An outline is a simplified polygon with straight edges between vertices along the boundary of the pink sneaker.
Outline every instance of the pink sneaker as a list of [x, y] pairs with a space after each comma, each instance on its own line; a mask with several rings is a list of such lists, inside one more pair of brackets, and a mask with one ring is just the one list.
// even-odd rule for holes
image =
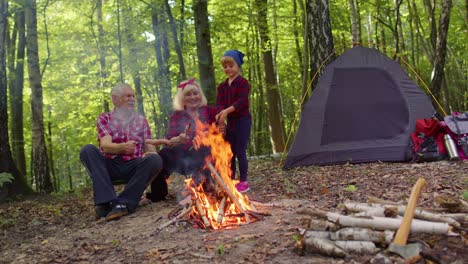
[[237, 190], [241, 193], [242, 193], [246, 192], [250, 190], [249, 185], [247, 181], [242, 181], [240, 182], [235, 186]]

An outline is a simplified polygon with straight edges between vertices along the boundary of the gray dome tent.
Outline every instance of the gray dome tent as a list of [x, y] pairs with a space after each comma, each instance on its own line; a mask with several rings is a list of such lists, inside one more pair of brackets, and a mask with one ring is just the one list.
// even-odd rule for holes
[[413, 82], [397, 62], [388, 58], [377, 50], [358, 46], [346, 51], [326, 67], [313, 93], [304, 107], [296, 135], [282, 169], [299, 166], [370, 162], [377, 161], [405, 161], [410, 135], [414, 131], [416, 119], [431, 117], [435, 111], [428, 96]]

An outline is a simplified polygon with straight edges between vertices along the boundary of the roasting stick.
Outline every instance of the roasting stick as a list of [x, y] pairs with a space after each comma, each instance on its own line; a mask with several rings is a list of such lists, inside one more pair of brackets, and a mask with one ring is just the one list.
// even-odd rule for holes
[[231, 199], [238, 207], [244, 215], [246, 219], [247, 223], [250, 223], [250, 219], [248, 215], [242, 206], [239, 201], [234, 195], [232, 192], [224, 182], [219, 174], [210, 162], [208, 162], [207, 165], [213, 175], [214, 175], [215, 179], [220, 186], [224, 189]]

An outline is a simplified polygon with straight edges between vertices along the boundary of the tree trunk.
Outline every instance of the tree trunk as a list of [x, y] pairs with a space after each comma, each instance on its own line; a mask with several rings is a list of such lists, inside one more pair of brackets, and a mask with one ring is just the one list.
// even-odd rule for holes
[[44, 135], [43, 110], [42, 79], [40, 71], [39, 62], [37, 30], [36, 5], [36, 0], [29, 0], [26, 9], [26, 23], [27, 33], [26, 37], [28, 62], [28, 69], [31, 91], [32, 133], [32, 141], [33, 155], [32, 157], [34, 174], [37, 178], [38, 191], [42, 193], [50, 193], [53, 189], [50, 177], [46, 147]]
[[[24, 10], [20, 9], [16, 15], [16, 24], [18, 35], [18, 41], [16, 59], [16, 65], [14, 72], [15, 77], [12, 79], [15, 81], [10, 83], [10, 103], [11, 125], [12, 151], [16, 166], [22, 175], [26, 176], [26, 164], [24, 144], [23, 123], [23, 98], [24, 76], [25, 41], [25, 23]], [[27, 185], [25, 178], [23, 183]]]
[[273, 153], [280, 153], [284, 151], [285, 144], [284, 129], [281, 121], [282, 111], [281, 100], [277, 82], [272, 53], [271, 41], [269, 35], [267, 20], [267, 0], [256, 0], [255, 4], [257, 12], [257, 25], [260, 36], [260, 45], [262, 53], [264, 70], [264, 75], [267, 89], [268, 113], [271, 133], [271, 137], [273, 145]]
[[23, 176], [17, 168], [13, 161], [9, 142], [8, 127], [7, 95], [6, 60], [6, 51], [4, 43], [6, 43], [7, 22], [8, 6], [8, 0], [0, 0], [0, 43], [2, 43], [0, 50], [0, 173], [8, 173], [13, 176], [13, 180], [11, 184], [6, 184], [0, 187], [0, 201], [8, 196], [12, 197], [18, 194], [29, 192]]
[[307, 0], [306, 4], [307, 22], [309, 42], [311, 77], [315, 78], [311, 86], [315, 88], [315, 87], [322, 72], [326, 64], [330, 63], [334, 57], [333, 53], [334, 51], [333, 36], [332, 36], [329, 13], [329, 5], [328, 0]]
[[451, 0], [443, 0], [442, 3], [441, 12], [439, 20], [439, 28], [438, 33], [435, 53], [434, 66], [432, 74], [433, 77], [430, 84], [430, 88], [434, 96], [438, 99], [440, 99], [441, 86], [443, 81], [444, 75], [444, 71], [446, 55], [447, 47], [447, 37], [450, 19], [450, 14], [452, 2]]
[[132, 31], [133, 27], [134, 29], [133, 23], [132, 10], [131, 6], [128, 1], [124, 1], [123, 16], [124, 24], [124, 28], [123, 30], [125, 34], [128, 48], [129, 52], [128, 57], [128, 67], [132, 76], [134, 84], [135, 91], [137, 103], [137, 110], [141, 115], [145, 115], [141, 85], [140, 68], [138, 58], [138, 50], [139, 48]]
[[214, 104], [216, 96], [216, 87], [211, 44], [210, 28], [208, 19], [207, 0], [193, 0], [193, 7], [197, 48], [198, 65], [201, 85], [204, 91], [208, 101], [208, 104]]
[[[98, 32], [97, 39], [97, 44], [99, 52], [100, 72], [99, 70], [100, 77], [100, 81], [99, 86], [102, 92], [108, 87], [110, 87], [110, 83], [107, 79], [108, 75], [108, 71], [106, 65], [106, 60], [107, 54], [105, 44], [105, 32], [103, 26], [102, 0], [96, 0], [96, 15]], [[109, 108], [108, 97], [106, 97], [103, 102], [104, 112], [109, 112], [110, 110]]]
[[362, 43], [360, 28], [360, 22], [359, 17], [357, 11], [358, 10], [357, 6], [359, 3], [354, 0], [349, 0], [350, 12], [351, 22], [351, 26], [352, 40], [353, 46], [358, 45]]
[[186, 75], [185, 68], [181, 46], [179, 43], [179, 40], [177, 34], [177, 26], [171, 11], [171, 8], [169, 4], [168, 0], [164, 0], [165, 6], [165, 8], [168, 16], [171, 29], [174, 43], [175, 51], [177, 54], [178, 61], [179, 65], [179, 74], [178, 78], [177, 83], [181, 82], [183, 80], [187, 79]]
[[159, 107], [162, 114], [159, 119], [159, 125], [157, 125], [163, 129], [164, 132], [168, 124], [169, 116], [172, 108], [171, 103], [171, 88], [169, 76], [169, 70], [166, 56], [164, 51], [165, 47], [165, 43], [164, 38], [168, 35], [162, 32], [166, 30], [165, 24], [161, 21], [165, 21], [159, 18], [158, 14], [164, 14], [159, 10], [154, 10], [152, 17], [152, 22], [153, 32], [155, 36], [155, 42], [154, 46], [156, 55], [156, 59], [158, 67], [157, 70], [157, 79], [159, 90], [158, 89]]

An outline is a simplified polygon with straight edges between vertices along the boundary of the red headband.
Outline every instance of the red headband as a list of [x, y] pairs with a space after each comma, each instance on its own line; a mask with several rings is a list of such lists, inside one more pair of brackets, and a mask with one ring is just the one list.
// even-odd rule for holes
[[184, 82], [182, 82], [182, 83], [178, 85], [178, 88], [182, 89], [183, 91], [185, 87], [190, 84], [194, 84], [195, 82], [195, 78], [192, 78]]

